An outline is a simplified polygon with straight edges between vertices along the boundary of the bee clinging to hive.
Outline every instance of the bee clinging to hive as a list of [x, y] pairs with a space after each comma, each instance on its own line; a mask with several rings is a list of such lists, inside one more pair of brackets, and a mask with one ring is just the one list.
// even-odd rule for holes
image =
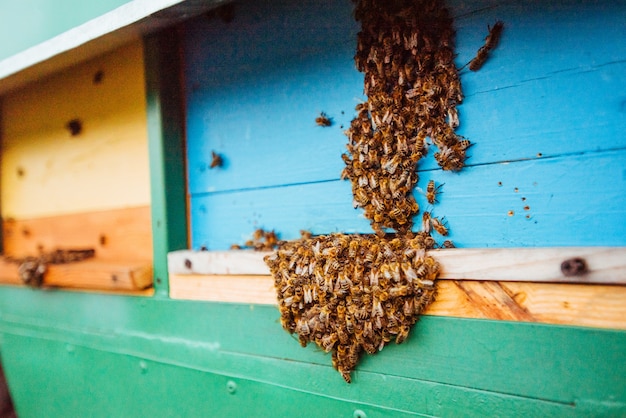
[[482, 67], [486, 60], [490, 51], [494, 49], [498, 45], [504, 25], [502, 21], [497, 21], [493, 27], [489, 27], [489, 33], [485, 39], [485, 43], [478, 51], [476, 57], [472, 59], [469, 63], [469, 69], [472, 71], [478, 71]]
[[378, 352], [390, 341], [403, 342], [409, 335], [410, 328], [417, 320], [420, 314], [435, 297], [434, 281], [438, 274], [438, 265], [435, 260], [425, 254], [424, 235], [420, 233], [410, 237], [388, 239], [371, 236], [335, 234], [304, 238], [283, 243], [276, 252], [264, 257], [275, 280], [282, 326], [291, 333], [297, 333], [301, 345], [305, 346], [312, 341], [327, 352], [332, 352], [332, 363], [347, 382], [351, 382], [351, 375], [363, 350], [371, 354]]
[[[429, 137], [439, 149], [435, 159], [444, 170], [458, 171], [464, 166], [467, 146], [459, 144], [463, 139], [453, 131], [460, 125], [456, 107], [463, 99], [458, 72], [454, 62], [454, 31], [449, 13], [440, 0], [387, 1], [377, 0], [356, 1], [355, 16], [361, 23], [362, 28], [357, 37], [356, 68], [364, 73], [364, 90], [368, 98], [367, 102], [356, 105], [357, 115], [346, 132], [349, 139], [348, 152], [344, 158], [346, 165], [341, 178], [351, 179], [356, 205], [363, 208], [375, 231], [381, 235], [386, 227], [404, 234], [411, 229], [414, 217], [419, 210], [411, 195], [418, 179], [416, 172], [417, 164], [426, 152], [425, 138]], [[429, 193], [429, 203], [434, 203], [436, 191]], [[382, 189], [382, 185], [392, 185], [392, 190]], [[362, 178], [375, 179], [366, 183]], [[493, 43], [497, 36], [494, 32]], [[393, 200], [389, 199], [390, 190]]]
[[321, 112], [319, 116], [315, 119], [316, 125], [324, 127], [328, 127], [332, 126], [332, 119], [327, 116], [325, 112]]
[[[451, 17], [442, 0], [355, 0], [354, 17], [361, 22], [355, 58], [356, 68], [364, 74], [364, 92], [369, 98], [355, 107], [357, 114], [345, 132], [348, 138], [347, 153], [342, 155], [345, 166], [340, 177], [351, 181], [354, 208], [362, 207], [376, 235], [355, 235], [337, 234], [314, 236], [305, 233], [299, 240], [278, 243], [278, 251], [264, 258], [273, 275], [283, 329], [297, 334], [301, 346], [313, 342], [327, 352], [332, 352], [332, 364], [348, 383], [363, 351], [373, 355], [390, 342], [403, 343], [409, 336], [411, 327], [434, 299], [440, 266], [426, 251], [438, 246], [430, 231], [444, 236], [448, 234], [447, 223], [428, 212], [423, 213], [421, 231], [413, 233], [413, 219], [420, 209], [413, 192], [418, 179], [417, 164], [427, 153], [427, 137], [438, 149], [434, 158], [444, 170], [461, 170], [471, 143], [453, 131], [460, 125], [456, 107], [463, 99], [458, 72], [453, 61], [454, 30]], [[426, 189], [426, 199], [431, 205], [435, 203], [441, 186], [430, 180]], [[315, 120], [319, 126], [328, 126], [323, 113]], [[396, 230], [395, 236], [387, 235], [387, 229]], [[453, 246], [449, 240], [442, 245], [447, 248]]]

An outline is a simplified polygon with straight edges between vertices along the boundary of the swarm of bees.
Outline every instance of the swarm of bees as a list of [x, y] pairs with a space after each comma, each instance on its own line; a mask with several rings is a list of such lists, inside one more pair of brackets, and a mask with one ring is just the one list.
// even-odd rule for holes
[[[463, 167], [470, 142], [455, 133], [459, 120], [456, 107], [463, 99], [458, 71], [453, 61], [454, 31], [451, 18], [442, 0], [355, 0], [355, 19], [361, 23], [355, 60], [358, 70], [365, 73], [364, 88], [368, 100], [356, 106], [357, 115], [346, 132], [349, 139], [342, 178], [351, 180], [354, 206], [363, 208], [376, 235], [357, 235], [335, 234], [316, 237], [307, 232], [299, 240], [279, 243], [278, 251], [264, 258], [273, 275], [283, 327], [292, 334], [296, 333], [302, 347], [311, 341], [332, 354], [332, 364], [349, 384], [361, 352], [375, 354], [391, 341], [402, 343], [419, 316], [434, 299], [440, 266], [426, 251], [436, 247], [453, 248], [454, 244], [446, 239], [440, 246], [432, 236], [436, 233], [443, 237], [449, 235], [447, 222], [428, 211], [423, 213], [421, 231], [413, 233], [413, 219], [420, 209], [412, 193], [418, 180], [417, 164], [427, 153], [427, 137], [438, 149], [433, 156], [444, 170], [458, 171]], [[427, 202], [434, 206], [443, 185], [429, 180], [425, 193]], [[322, 113], [316, 122], [323, 127]], [[398, 234], [388, 234], [387, 229], [395, 230]]]
[[278, 250], [265, 258], [274, 278], [277, 291], [282, 326], [291, 333], [297, 333], [301, 345], [306, 346], [308, 342], [314, 342], [327, 352], [332, 352], [332, 363], [349, 384], [351, 380], [350, 373], [355, 367], [362, 351], [373, 354], [383, 349], [384, 345], [393, 340], [401, 344], [407, 337], [411, 327], [435, 296], [435, 282], [441, 266], [424, 251], [436, 245], [430, 235], [422, 232], [400, 238], [387, 239], [374, 236], [335, 234], [326, 236], [306, 237], [284, 243]]
[[357, 115], [346, 132], [349, 139], [348, 152], [342, 156], [346, 165], [341, 177], [351, 180], [355, 206], [363, 208], [375, 231], [382, 236], [385, 227], [404, 233], [411, 229], [413, 217], [420, 211], [412, 193], [418, 179], [416, 171], [417, 163], [427, 152], [426, 140], [429, 136], [438, 149], [434, 156], [439, 165], [445, 170], [457, 171], [463, 168], [470, 142], [455, 133], [460, 121], [456, 107], [463, 99], [458, 71], [454, 63], [454, 31], [449, 13], [441, 0], [386, 1], [374, 0], [358, 0], [355, 6], [355, 18], [361, 22], [363, 28], [359, 33], [355, 60], [358, 70], [364, 73], [364, 90], [369, 100], [356, 106]]
[[239, 244], [235, 244], [231, 245], [231, 249], [235, 250], [240, 249], [253, 249], [257, 251], [270, 251], [275, 249], [283, 242], [279, 240], [277, 235], [274, 230], [269, 231], [259, 228], [254, 231], [251, 239], [246, 241], [243, 247]]
[[42, 287], [45, 274], [47, 270], [47, 266], [51, 264], [66, 264], [81, 261], [95, 256], [95, 249], [72, 249], [66, 250], [60, 249], [47, 253], [43, 253], [37, 257], [33, 256], [29, 256], [24, 258], [4, 257], [6, 261], [13, 263], [19, 264], [18, 270], [18, 274], [23, 283], [31, 287]]

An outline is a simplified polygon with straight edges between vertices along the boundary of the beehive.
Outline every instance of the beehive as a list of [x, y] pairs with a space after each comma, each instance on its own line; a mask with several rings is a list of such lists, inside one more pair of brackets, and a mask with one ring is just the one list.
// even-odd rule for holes
[[[16, 272], [20, 263], [27, 258], [31, 264], [36, 262], [39, 267], [23, 268], [22, 279], [31, 284], [42, 282], [47, 285], [89, 288], [138, 290], [151, 286], [152, 244], [144, 79], [142, 45], [135, 42], [110, 53], [23, 86], [3, 97], [1, 176], [4, 262], [1, 275], [4, 281], [21, 282]], [[78, 262], [77, 251], [96, 256], [93, 260]], [[61, 257], [63, 251], [72, 250], [74, 255]], [[39, 276], [32, 281], [26, 280], [38, 271]]]

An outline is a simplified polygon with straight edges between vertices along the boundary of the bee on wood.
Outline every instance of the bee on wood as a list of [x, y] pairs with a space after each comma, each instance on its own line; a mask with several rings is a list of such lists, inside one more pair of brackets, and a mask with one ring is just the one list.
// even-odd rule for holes
[[486, 60], [488, 56], [490, 51], [494, 49], [498, 45], [503, 29], [504, 25], [502, 21], [497, 21], [493, 27], [489, 27], [489, 33], [485, 39], [485, 43], [478, 51], [476, 57], [469, 62], [469, 69], [472, 71], [478, 71], [482, 67]]
[[436, 186], [434, 180], [430, 180], [427, 186], [426, 192], [426, 196], [428, 203], [433, 204], [438, 201], [437, 200], [437, 195], [440, 193], [439, 190], [443, 185], [444, 184], [438, 184], [440, 185]]
[[223, 164], [223, 160], [221, 156], [214, 151], [212, 151], [212, 159], [210, 164], [210, 168], [212, 169], [216, 167], [221, 167]]
[[325, 112], [321, 112], [319, 116], [315, 119], [316, 124], [319, 126], [324, 127], [328, 127], [332, 126], [332, 119], [327, 116]]
[[442, 244], [442, 248], [456, 248], [452, 241], [448, 240], [445, 240]]

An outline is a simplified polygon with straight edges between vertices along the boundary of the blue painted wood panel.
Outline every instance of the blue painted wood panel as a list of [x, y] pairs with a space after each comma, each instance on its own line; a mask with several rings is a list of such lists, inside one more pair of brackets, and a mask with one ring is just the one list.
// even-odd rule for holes
[[[461, 71], [466, 101], [459, 107], [461, 126], [458, 131], [476, 144], [469, 151], [468, 167], [459, 174], [441, 172], [430, 155], [419, 163], [420, 187], [424, 188], [429, 178], [446, 183], [434, 214], [448, 218], [452, 238], [459, 247], [492, 247], [578, 245], [626, 245], [626, 153], [626, 45], [625, 2], [572, 1], [547, 4], [537, 1], [450, 2], [457, 30], [457, 63], [459, 67], [471, 59], [485, 38], [487, 25], [503, 19], [505, 28], [500, 44], [479, 72]], [[238, 3], [236, 18], [229, 25], [219, 21], [196, 20], [187, 29], [185, 45], [187, 102], [188, 167], [193, 248], [223, 249], [246, 240], [256, 227], [275, 229], [285, 239], [297, 238], [300, 229], [311, 229], [314, 233], [371, 231], [360, 210], [353, 210], [349, 183], [339, 181], [346, 138], [342, 132], [354, 115], [354, 105], [363, 99], [362, 75], [356, 71], [353, 61], [358, 26], [351, 16], [351, 2], [296, 2], [276, 1], [264, 4]], [[315, 127], [314, 118], [323, 110], [336, 122], [329, 128]], [[223, 154], [225, 162], [222, 168], [209, 169], [212, 150]], [[423, 208], [428, 207], [418, 189], [415, 194]]]
[[[620, 150], [506, 163], [498, 163], [469, 167], [459, 174], [439, 171], [419, 173], [424, 178], [432, 178], [438, 183], [445, 183], [439, 196], [440, 203], [432, 207], [418, 190], [415, 195], [422, 208], [433, 212], [434, 216], [445, 216], [449, 223], [449, 238], [461, 247], [575, 246], [626, 245], [626, 208], [624, 204], [626, 189], [626, 150]], [[308, 229], [317, 234], [342, 231], [348, 233], [372, 233], [361, 209], [352, 209], [350, 184], [346, 181], [337, 181], [239, 191], [206, 194], [192, 197], [191, 214], [194, 247], [205, 246], [211, 249], [226, 249], [232, 244], [245, 242], [256, 228], [275, 229], [283, 239], [296, 239], [301, 229]], [[418, 184], [424, 188], [427, 181], [421, 180]]]

